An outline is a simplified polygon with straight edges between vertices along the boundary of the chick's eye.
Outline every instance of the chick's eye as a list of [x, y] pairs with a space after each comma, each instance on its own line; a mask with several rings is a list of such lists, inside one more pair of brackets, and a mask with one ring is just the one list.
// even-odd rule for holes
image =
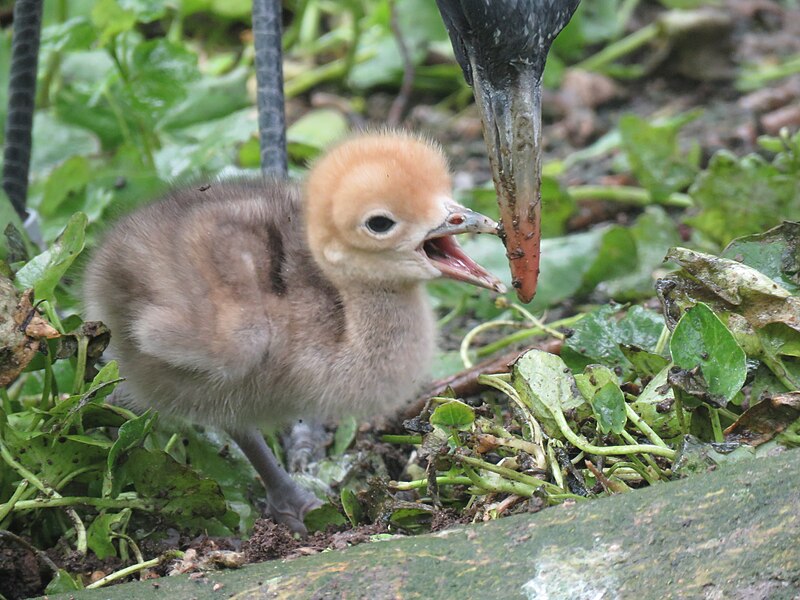
[[368, 230], [374, 233], [386, 233], [392, 229], [396, 224], [396, 222], [387, 216], [378, 215], [369, 218], [365, 224]]

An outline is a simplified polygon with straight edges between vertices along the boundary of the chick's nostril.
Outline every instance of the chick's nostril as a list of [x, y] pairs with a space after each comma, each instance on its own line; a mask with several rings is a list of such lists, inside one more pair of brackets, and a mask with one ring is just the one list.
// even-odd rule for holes
[[448, 217], [447, 222], [451, 225], [458, 225], [462, 224], [465, 220], [464, 214], [457, 213]]

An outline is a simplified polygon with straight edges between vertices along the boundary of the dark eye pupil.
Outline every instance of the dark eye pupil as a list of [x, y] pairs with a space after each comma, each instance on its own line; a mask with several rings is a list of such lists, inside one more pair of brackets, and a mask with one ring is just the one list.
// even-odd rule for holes
[[368, 229], [375, 233], [384, 233], [390, 230], [396, 224], [391, 218], [384, 216], [375, 216], [368, 219], [366, 223]]

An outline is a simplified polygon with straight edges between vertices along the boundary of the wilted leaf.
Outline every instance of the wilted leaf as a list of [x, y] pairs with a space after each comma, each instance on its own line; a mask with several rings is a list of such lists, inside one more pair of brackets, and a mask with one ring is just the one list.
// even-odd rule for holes
[[[674, 392], [668, 382], [669, 366], [666, 366], [651, 380], [638, 397], [631, 405], [634, 410], [662, 439], [669, 440], [681, 435], [680, 421], [676, 412]], [[684, 418], [687, 423], [691, 415], [684, 410]]]
[[700, 303], [686, 312], [674, 330], [670, 343], [670, 349], [673, 361], [682, 371], [691, 372], [698, 368], [708, 395], [706, 399], [723, 406], [729, 402], [741, 388], [744, 383], [747, 371], [745, 354], [731, 333], [713, 312], [704, 304]]
[[726, 442], [740, 442], [753, 446], [757, 446], [770, 440], [785, 429], [800, 417], [800, 392], [790, 392], [788, 393], [775, 395], [762, 400], [748, 409], [729, 427], [725, 430]]

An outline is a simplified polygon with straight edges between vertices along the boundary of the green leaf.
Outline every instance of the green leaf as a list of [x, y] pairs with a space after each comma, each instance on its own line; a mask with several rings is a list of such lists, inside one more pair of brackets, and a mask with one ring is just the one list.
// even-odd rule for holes
[[161, 506], [161, 511], [179, 523], [199, 518], [222, 517], [226, 512], [225, 499], [217, 482], [202, 477], [190, 468], [180, 464], [163, 452], [151, 452], [141, 448], [134, 448], [128, 455], [127, 459], [119, 468], [116, 476], [123, 481], [131, 481], [137, 493], [143, 498], [155, 501]]
[[126, 452], [142, 443], [151, 430], [157, 418], [157, 414], [148, 410], [141, 415], [124, 423], [119, 430], [117, 439], [109, 451], [106, 462], [106, 475], [103, 485], [103, 495], [114, 497], [119, 493], [119, 486], [114, 485], [114, 476], [116, 464], [120, 457]]
[[287, 140], [289, 153], [297, 160], [304, 160], [314, 157], [327, 147], [344, 137], [349, 132], [349, 125], [346, 118], [338, 110], [328, 109], [317, 109], [307, 113], [287, 129]]
[[307, 513], [304, 518], [304, 522], [309, 532], [324, 531], [330, 526], [341, 526], [347, 524], [347, 518], [341, 514], [337, 508], [330, 503], [326, 503], [321, 506]]
[[582, 370], [589, 364], [598, 363], [614, 369], [621, 368], [623, 376], [632, 372], [632, 366], [619, 347], [618, 338], [618, 328], [614, 316], [618, 310], [613, 306], [605, 306], [588, 315], [575, 326], [570, 336], [566, 339], [562, 354], [563, 360], [574, 370]]
[[331, 451], [331, 456], [341, 456], [350, 446], [354, 440], [358, 431], [358, 420], [351, 415], [340, 420], [334, 435], [334, 442]]
[[44, 217], [52, 216], [66, 198], [84, 190], [92, 175], [88, 160], [81, 156], [72, 156], [53, 171], [48, 178], [45, 184], [43, 198], [38, 208], [40, 214]]
[[707, 169], [696, 180], [689, 192], [695, 202], [701, 209], [700, 213], [686, 221], [720, 244], [726, 244], [735, 238], [761, 232], [776, 225], [782, 220], [800, 220], [800, 169], [785, 171], [777, 166], [778, 158], [771, 164], [758, 155], [749, 155], [740, 159], [726, 151], [719, 151], [712, 158]]
[[102, 560], [109, 557], [117, 556], [116, 549], [111, 538], [112, 531], [118, 530], [120, 526], [124, 527], [127, 523], [131, 514], [129, 508], [117, 513], [102, 513], [96, 516], [90, 525], [87, 529], [87, 540], [89, 548]]
[[355, 493], [349, 488], [346, 487], [341, 489], [340, 498], [343, 509], [352, 526], [355, 527], [362, 523], [363, 515], [363, 509]]
[[132, 11], [123, 9], [116, 0], [97, 0], [92, 10], [91, 15], [93, 24], [97, 27], [100, 32], [98, 40], [98, 45], [102, 47], [109, 43], [113, 38], [122, 33], [129, 31], [135, 26], [137, 21], [136, 14]]
[[187, 97], [188, 91], [187, 85], [200, 78], [196, 55], [185, 46], [173, 43], [163, 38], [143, 42], [136, 47], [133, 53], [131, 72], [131, 87], [127, 88], [128, 100], [143, 113], [147, 113], [148, 118], [152, 124], [171, 108]]
[[683, 370], [690, 371], [699, 366], [710, 394], [721, 399], [723, 405], [731, 400], [741, 388], [745, 380], [747, 371], [745, 354], [731, 333], [707, 305], [700, 303], [685, 313], [674, 330], [670, 343], [670, 349], [674, 363]]
[[[669, 440], [682, 435], [680, 424], [675, 406], [675, 397], [672, 388], [668, 383], [668, 377], [671, 365], [667, 365], [655, 375], [635, 401], [631, 405], [635, 411], [662, 439]], [[684, 418], [687, 423], [691, 415], [684, 410]]]
[[608, 382], [596, 392], [591, 404], [601, 432], [605, 434], [611, 432], [618, 434], [622, 432], [627, 421], [624, 396], [618, 385], [614, 382]]
[[620, 120], [619, 126], [623, 146], [634, 174], [642, 185], [649, 190], [656, 200], [663, 200], [672, 193], [685, 189], [694, 181], [698, 168], [699, 155], [697, 148], [688, 154], [681, 150], [677, 139], [680, 128], [686, 121], [677, 124], [654, 125], [649, 121], [635, 115], [625, 115]]
[[553, 415], [558, 413], [580, 408], [587, 404], [579, 394], [570, 370], [559, 356], [538, 350], [530, 350], [517, 360], [512, 371], [512, 383], [515, 389], [549, 436], [559, 438], [563, 437]]
[[794, 222], [786, 222], [766, 232], [737, 239], [731, 242], [722, 253], [721, 257], [733, 260], [753, 268], [770, 278], [779, 285], [794, 294], [800, 293], [800, 223]]
[[617, 376], [607, 367], [600, 365], [588, 365], [583, 374], [575, 376], [577, 386], [584, 398], [589, 401], [601, 432], [605, 434], [612, 432], [618, 434], [623, 430], [627, 420], [624, 395], [619, 386]]
[[121, 8], [134, 14], [139, 22], [147, 23], [155, 21], [165, 16], [167, 11], [167, 0], [117, 0]]
[[55, 289], [63, 275], [84, 247], [85, 231], [88, 219], [84, 213], [76, 213], [70, 220], [61, 237], [47, 250], [30, 261], [17, 272], [16, 284], [23, 289], [33, 288], [37, 300], [53, 300]]
[[55, 576], [46, 587], [45, 594], [57, 594], [70, 592], [83, 589], [83, 587], [78, 579], [73, 578], [71, 574], [63, 569], [59, 569]]
[[437, 406], [431, 415], [430, 420], [431, 425], [447, 429], [455, 429], [465, 431], [470, 429], [475, 419], [475, 414], [473, 408], [457, 400], [453, 400]]

